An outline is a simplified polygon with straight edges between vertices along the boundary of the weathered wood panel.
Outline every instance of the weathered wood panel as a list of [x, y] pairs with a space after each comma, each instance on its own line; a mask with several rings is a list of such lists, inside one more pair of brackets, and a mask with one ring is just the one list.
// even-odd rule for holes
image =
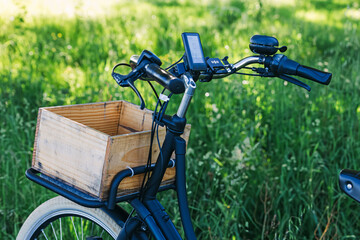
[[70, 119], [74, 121], [95, 129], [111, 136], [117, 135], [117, 127], [119, 122], [119, 118], [122, 107], [122, 101], [117, 101], [115, 102], [94, 103], [88, 104], [83, 104], [66, 106], [54, 107], [50, 107], [46, 108], [47, 110]]
[[[119, 169], [125, 169], [129, 167], [133, 168], [139, 166], [146, 165], [148, 157], [150, 139], [151, 135], [149, 130], [144, 132], [139, 132], [122, 135], [111, 137], [111, 140], [108, 157], [106, 161], [103, 174], [102, 193], [105, 193], [100, 197], [106, 198], [113, 178], [119, 171]], [[125, 192], [132, 189], [138, 189], [141, 185], [143, 179], [143, 175], [139, 175], [127, 178], [122, 181], [119, 187], [119, 191], [120, 195]], [[153, 163], [156, 162], [159, 152], [159, 148], [155, 138], [154, 138], [152, 159]], [[166, 132], [164, 128], [159, 131], [159, 138], [162, 143]], [[174, 177], [174, 170], [171, 169], [172, 174], [168, 172], [164, 177], [164, 181]]]
[[33, 168], [50, 176], [61, 179], [81, 189], [94, 195], [98, 195], [99, 193], [106, 150], [109, 136], [98, 131], [64, 117], [56, 114], [45, 109], [40, 109], [40, 116], [37, 134], [35, 141], [35, 151], [33, 163]]

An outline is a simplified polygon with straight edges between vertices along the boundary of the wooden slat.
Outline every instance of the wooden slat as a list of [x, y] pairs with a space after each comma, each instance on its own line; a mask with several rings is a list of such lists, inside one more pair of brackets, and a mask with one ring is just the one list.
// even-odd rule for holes
[[45, 109], [41, 109], [40, 122], [38, 129], [38, 134], [35, 145], [36, 149], [33, 167], [38, 170], [55, 178], [59, 178], [95, 196], [99, 195], [102, 173], [106, 149], [109, 136], [66, 118], [49, 111]]
[[40, 126], [41, 115], [42, 109], [39, 109], [38, 113], [36, 129], [35, 136], [34, 145], [32, 161], [32, 166], [34, 166], [36, 161], [37, 145], [38, 140], [39, 142], [38, 138], [38, 134]]
[[113, 102], [95, 103], [88, 104], [84, 104], [65, 106], [54, 107], [50, 107], [46, 108], [48, 110], [57, 114], [65, 117], [105, 133], [109, 135], [113, 136], [117, 134], [117, 127], [119, 120], [120, 113], [122, 104], [123, 101], [117, 101]]
[[118, 135], [130, 132], [142, 131], [147, 130], [151, 130], [152, 118], [152, 111], [148, 110], [149, 109], [140, 110], [140, 107], [136, 105], [130, 103], [124, 102], [120, 116], [118, 132]]
[[[128, 166], [132, 168], [139, 166], [146, 165], [148, 157], [150, 138], [150, 131], [141, 132], [133, 133], [111, 137], [110, 149], [109, 155], [105, 164], [104, 167], [105, 172], [103, 173], [102, 192], [101, 198], [105, 198], [107, 197], [111, 182], [113, 178], [119, 171], [127, 168]], [[125, 191], [133, 189], [137, 189], [141, 186], [143, 175], [138, 175], [133, 177], [124, 179], [119, 188], [120, 191]], [[152, 156], [153, 162], [155, 162], [159, 153], [159, 149], [158, 144], [154, 141], [153, 148], [153, 152]], [[159, 129], [159, 138], [162, 143], [166, 133], [165, 129]]]

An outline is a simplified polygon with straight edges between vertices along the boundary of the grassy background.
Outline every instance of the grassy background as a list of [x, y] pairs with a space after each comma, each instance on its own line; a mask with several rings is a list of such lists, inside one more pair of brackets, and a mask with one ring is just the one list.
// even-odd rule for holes
[[[191, 213], [199, 239], [356, 239], [360, 234], [358, 213], [360, 206], [340, 192], [337, 182], [338, 172], [343, 168], [359, 169], [360, 143], [359, 125], [360, 111], [360, 82], [359, 71], [360, 61], [359, 4], [349, 0], [285, 1], [221, 1], [155, 0], [151, 1], [119, 1], [104, 5], [95, 1], [66, 1], [71, 7], [45, 6], [41, 2], [25, 3], [16, 0], [10, 4], [3, 1], [0, 20], [0, 201], [0, 239], [13, 239], [29, 213], [38, 205], [55, 195], [28, 181], [23, 172], [30, 167], [38, 107], [124, 99], [138, 104], [136, 96], [129, 90], [118, 87], [110, 76], [111, 67], [118, 62], [127, 62], [131, 55], [140, 54], [143, 49], [149, 49], [159, 56], [167, 66], [184, 54], [180, 34], [185, 31], [199, 32], [206, 57], [228, 57], [233, 62], [251, 54], [248, 48], [249, 38], [256, 33], [277, 36], [281, 45], [288, 45], [287, 56], [303, 64], [332, 72], [334, 76], [331, 84], [325, 87], [310, 83], [313, 89], [311, 93], [277, 79], [257, 79], [240, 76], [198, 84], [198, 89], [188, 113], [188, 122], [193, 125], [188, 151], [188, 185]], [[164, 204], [174, 217], [175, 224], [180, 225], [173, 193], [161, 193]], [[154, 98], [146, 84], [137, 82], [150, 109], [154, 103]], [[175, 100], [168, 110], [168, 115], [175, 111], [177, 103]]]

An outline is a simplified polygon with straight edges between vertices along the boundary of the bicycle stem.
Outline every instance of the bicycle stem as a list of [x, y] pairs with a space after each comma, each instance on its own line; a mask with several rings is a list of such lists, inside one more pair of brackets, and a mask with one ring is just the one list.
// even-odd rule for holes
[[189, 105], [192, 98], [194, 94], [196, 88], [196, 84], [193, 79], [191, 75], [188, 73], [184, 73], [186, 74], [182, 75], [182, 80], [184, 81], [185, 87], [186, 89], [181, 102], [178, 109], [177, 114], [178, 117], [183, 118], [184, 118]]

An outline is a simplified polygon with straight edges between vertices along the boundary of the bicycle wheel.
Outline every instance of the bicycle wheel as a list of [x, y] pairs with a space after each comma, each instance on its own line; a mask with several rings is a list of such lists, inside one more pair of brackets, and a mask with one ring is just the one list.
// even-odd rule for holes
[[17, 240], [43, 240], [41, 239], [47, 240], [52, 239], [56, 240], [81, 239], [101, 239], [105, 240], [110, 239], [115, 239], [118, 235], [122, 226], [120, 226], [110, 217], [100, 209], [94, 208], [87, 208], [77, 204], [60, 196], [59, 196], [45, 202], [33, 211], [21, 228], [17, 236]]

